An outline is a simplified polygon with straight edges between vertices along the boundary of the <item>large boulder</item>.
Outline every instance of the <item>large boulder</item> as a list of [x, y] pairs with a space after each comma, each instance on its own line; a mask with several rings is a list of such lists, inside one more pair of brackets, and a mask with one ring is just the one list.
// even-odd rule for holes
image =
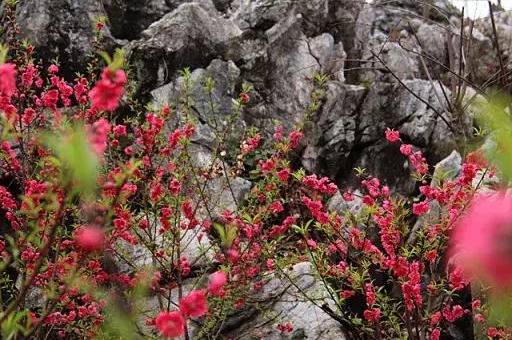
[[243, 30], [266, 30], [289, 16], [299, 15], [303, 16], [306, 20], [301, 21], [301, 29], [306, 35], [311, 36], [319, 34], [322, 30], [329, 18], [329, 0], [307, 0], [285, 1], [263, 0], [243, 0], [239, 1], [233, 1], [232, 6], [232, 16]]
[[[404, 86], [394, 83], [377, 82], [367, 87], [342, 84], [338, 82], [328, 82], [325, 99], [321, 110], [315, 120], [315, 127], [309, 131], [309, 141], [303, 156], [303, 164], [308, 170], [326, 174], [341, 183], [354, 184], [358, 181], [353, 172], [354, 167], [362, 167], [367, 169], [369, 173], [382, 179], [393, 188], [405, 193], [411, 193], [416, 185], [408, 176], [409, 170], [405, 159], [394, 145], [389, 145], [384, 139], [383, 131], [388, 127], [400, 130], [403, 140], [425, 151], [429, 161], [437, 162], [457, 148], [460, 136], [470, 131], [472, 124], [472, 117], [466, 117], [461, 121], [458, 116], [446, 110], [446, 104], [438, 99], [443, 98], [440, 86], [423, 79], [404, 80]], [[445, 88], [445, 93], [450, 94], [449, 90]]]
[[126, 39], [131, 40], [139, 38], [140, 33], [152, 23], [156, 21], [186, 0], [176, 1], [154, 0], [104, 0], [103, 4], [109, 19], [110, 28], [113, 36], [120, 39]]
[[[290, 322], [293, 326], [292, 339], [309, 339], [342, 340], [347, 338], [340, 324], [325, 311], [326, 307], [335, 312], [336, 308], [327, 287], [315, 276], [314, 267], [310, 262], [303, 262], [295, 265], [287, 274], [288, 278], [275, 275], [264, 285], [262, 291], [257, 298], [261, 303], [260, 312], [253, 310], [249, 319], [237, 322], [237, 318], [227, 320], [226, 324], [232, 330], [224, 335], [231, 336], [245, 334], [245, 338], [254, 338], [278, 340], [284, 338], [275, 326], [280, 323]], [[245, 314], [241, 311], [240, 315]], [[289, 279], [293, 280], [292, 284]]]
[[[84, 69], [90, 56], [94, 51], [93, 45], [94, 35], [94, 25], [97, 19], [105, 14], [100, 2], [96, 0], [19, 0], [16, 5], [16, 16], [20, 29], [20, 38], [29, 40], [36, 49], [37, 55], [47, 62], [57, 56], [62, 64], [63, 71], [69, 73], [70, 78], [76, 72]], [[106, 34], [108, 39], [108, 30]]]
[[241, 33], [240, 29], [231, 21], [222, 17], [214, 8], [209, 10], [199, 3], [185, 3], [156, 22], [151, 25], [141, 33], [142, 39], [131, 42], [127, 45], [130, 60], [135, 67], [141, 90], [144, 92], [163, 84], [172, 79], [176, 72], [186, 67], [194, 68], [207, 66], [216, 56], [222, 55], [227, 48]]

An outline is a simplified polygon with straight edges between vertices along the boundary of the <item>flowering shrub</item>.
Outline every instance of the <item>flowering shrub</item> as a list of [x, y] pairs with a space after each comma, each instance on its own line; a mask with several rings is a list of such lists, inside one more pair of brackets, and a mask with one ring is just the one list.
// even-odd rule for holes
[[[308, 260], [328, 292], [329, 303], [318, 306], [355, 337], [382, 338], [438, 339], [448, 334], [453, 323], [476, 321], [487, 329], [486, 306], [478, 300], [468, 299], [469, 283], [462, 269], [445, 259], [449, 235], [475, 194], [474, 180], [479, 172], [488, 171], [480, 157], [468, 157], [459, 177], [429, 186], [429, 168], [421, 151], [402, 142], [398, 131], [387, 129], [384, 136], [407, 158], [419, 186], [420, 200], [412, 202], [395, 195], [378, 179], [361, 173], [362, 196], [349, 190], [340, 191], [329, 179], [291, 167], [290, 156], [299, 146], [304, 135], [299, 127], [289, 132], [279, 125], [271, 138], [252, 130], [242, 131], [236, 148], [229, 149], [227, 144], [238, 114], [250, 100], [250, 89], [245, 87], [234, 102], [232, 124], [219, 125], [208, 165], [196, 164], [192, 140], [197, 130], [186, 79], [179, 105], [144, 111], [130, 95], [128, 78], [123, 67], [121, 51], [107, 59], [98, 80], [95, 69], [69, 83], [60, 76], [57, 63], [44, 69], [33, 61], [32, 48], [12, 43], [8, 61], [5, 48], [0, 67], [1, 149], [0, 153], [1, 277], [2, 286], [0, 323], [3, 338], [45, 336], [49, 338], [158, 336], [165, 337], [216, 337], [223, 332], [224, 321], [247, 305], [258, 303], [254, 296], [272, 276], [287, 278], [287, 267]], [[208, 187], [215, 179], [223, 179], [222, 188], [233, 195], [233, 208], [220, 210], [212, 204]], [[251, 179], [250, 191], [243, 200], [236, 199], [231, 185], [237, 175]], [[363, 202], [360, 209], [328, 209], [330, 199], [339, 193], [348, 206], [355, 200]], [[274, 325], [284, 336], [294, 330], [285, 316]], [[488, 328], [489, 337], [506, 336], [504, 327]], [[483, 252], [477, 259], [484, 265], [493, 265], [492, 254]], [[124, 106], [134, 107], [139, 116], [125, 116], [117, 109]], [[199, 244], [197, 253], [185, 252], [192, 241]], [[466, 234], [472, 229], [462, 231], [461, 244], [473, 242]], [[491, 216], [499, 229], [501, 215]], [[481, 238], [478, 247], [486, 248], [487, 238]], [[312, 304], [318, 303], [304, 292]], [[472, 209], [465, 219], [472, 219]]]

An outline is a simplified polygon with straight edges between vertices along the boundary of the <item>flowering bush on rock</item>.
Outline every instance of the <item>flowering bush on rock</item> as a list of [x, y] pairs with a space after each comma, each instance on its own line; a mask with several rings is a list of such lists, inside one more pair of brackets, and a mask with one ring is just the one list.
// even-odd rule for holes
[[[403, 142], [399, 132], [388, 128], [383, 135], [408, 160], [421, 195], [414, 202], [394, 194], [378, 179], [360, 170], [361, 191], [339, 189], [330, 179], [294, 167], [290, 159], [305, 135], [300, 126], [290, 131], [279, 125], [270, 136], [249, 128], [238, 132], [241, 138], [234, 147], [228, 145], [237, 117], [250, 101], [250, 87], [245, 87], [233, 102], [233, 121], [215, 126], [215, 139], [207, 164], [197, 162], [194, 141], [200, 123], [193, 114], [192, 95], [186, 76], [181, 100], [173, 107], [145, 108], [133, 97], [121, 51], [112, 58], [96, 59], [90, 72], [69, 82], [59, 75], [58, 63], [45, 68], [35, 62], [31, 45], [20, 46], [11, 41], [9, 53], [4, 46], [0, 68], [0, 235], [1, 325], [2, 338], [175, 338], [219, 338], [224, 334], [226, 321], [248, 306], [258, 306], [258, 295], [273, 276], [291, 280], [288, 269], [298, 263], [308, 261], [328, 292], [327, 302], [319, 305], [350, 336], [357, 338], [383, 338], [438, 339], [451, 336], [451, 325], [480, 323], [492, 338], [507, 337], [507, 327], [488, 324], [486, 303], [472, 298], [465, 263], [478, 264], [493, 284], [509, 283], [508, 259], [494, 260], [509, 248], [489, 249], [494, 240], [508, 235], [509, 199], [485, 198], [465, 213], [476, 193], [475, 179], [479, 173], [493, 171], [478, 153], [468, 157], [458, 178], [438, 180], [438, 185], [429, 185], [429, 167], [421, 151]], [[468, 253], [463, 262], [449, 261], [446, 256], [451, 232], [463, 215], [462, 224], [482, 219], [481, 225], [456, 231], [454, 240], [464, 247], [472, 244], [482, 252]], [[292, 334], [295, 326], [283, 315], [272, 321], [284, 337]], [[243, 178], [251, 184], [246, 195], [234, 194], [234, 181]], [[212, 203], [217, 192], [228, 192], [231, 201], [228, 207]], [[499, 214], [480, 215], [479, 209], [489, 211], [491, 206], [503, 208]], [[484, 237], [473, 239], [488, 222], [491, 229]], [[332, 204], [334, 196], [342, 197], [343, 209]], [[130, 107], [138, 115], [126, 115], [122, 108]], [[362, 203], [358, 209], [349, 208], [356, 199]], [[304, 292], [312, 305], [318, 301]], [[209, 189], [217, 181], [221, 187]]]

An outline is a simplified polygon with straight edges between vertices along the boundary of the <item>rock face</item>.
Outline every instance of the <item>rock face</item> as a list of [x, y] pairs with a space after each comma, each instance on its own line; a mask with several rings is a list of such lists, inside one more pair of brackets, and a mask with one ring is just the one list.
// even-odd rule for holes
[[194, 68], [207, 66], [214, 57], [226, 50], [236, 37], [240, 36], [241, 30], [230, 20], [222, 18], [215, 8], [208, 10], [202, 4], [193, 2], [180, 5], [177, 9], [167, 14], [158, 21], [150, 25], [148, 29], [142, 32], [142, 38], [130, 43], [126, 47], [137, 72], [137, 77], [143, 90], [157, 85], [162, 85], [180, 70], [186, 67]]
[[[252, 320], [231, 334], [232, 336], [244, 334], [244, 338], [283, 339], [282, 335], [275, 327], [277, 323], [286, 322], [291, 322], [295, 328], [290, 336], [293, 339], [347, 339], [339, 323], [332, 318], [320, 307], [324, 304], [335, 311], [334, 304], [330, 298], [326, 287], [315, 277], [313, 266], [310, 262], [303, 262], [295, 265], [287, 274], [294, 282], [295, 286], [291, 285], [288, 280], [274, 277], [264, 286], [260, 298], [263, 303], [269, 305], [265, 313], [253, 315]], [[306, 294], [311, 298], [316, 301], [316, 305], [312, 303], [302, 295]]]
[[48, 60], [58, 57], [66, 69], [70, 70], [84, 67], [88, 57], [93, 51], [93, 30], [95, 21], [104, 13], [100, 2], [96, 0], [42, 0], [38, 1], [26, 0], [20, 0], [16, 7], [16, 15], [20, 28], [21, 37], [31, 42], [37, 50], [42, 58]]

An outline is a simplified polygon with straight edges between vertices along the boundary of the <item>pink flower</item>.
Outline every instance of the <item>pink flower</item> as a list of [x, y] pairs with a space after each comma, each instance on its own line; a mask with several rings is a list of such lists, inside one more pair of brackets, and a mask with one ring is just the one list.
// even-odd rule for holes
[[54, 89], [55, 90], [50, 90], [44, 93], [43, 92], [42, 98], [43, 104], [46, 108], [47, 107], [55, 109], [59, 98], [59, 93], [58, 91]]
[[109, 122], [104, 118], [100, 118], [98, 121], [94, 122], [91, 129], [89, 129], [89, 141], [94, 152], [99, 156], [103, 155], [107, 147], [108, 135], [111, 128]]
[[343, 193], [343, 196], [342, 194], [344, 200], [348, 202], [354, 200], [354, 197], [352, 193], [348, 191], [347, 191]]
[[155, 324], [161, 335], [165, 337], [177, 337], [183, 335], [185, 331], [185, 320], [183, 316], [180, 312], [176, 311], [170, 312], [163, 312], [159, 313], [159, 314], [155, 320]]
[[301, 131], [293, 130], [295, 131], [290, 132], [289, 136], [290, 144], [291, 148], [294, 149], [298, 146], [300, 142], [304, 135]]
[[371, 308], [373, 309], [369, 309], [365, 310], [363, 314], [365, 319], [369, 322], [371, 323], [375, 323], [379, 321], [381, 316], [381, 312], [379, 308]]
[[412, 146], [413, 145], [407, 144], [402, 144], [400, 147], [400, 151], [404, 156], [408, 156], [411, 155], [413, 151]]
[[285, 210], [281, 202], [279, 201], [274, 201], [269, 207], [270, 211], [275, 214], [279, 213]]
[[59, 67], [57, 65], [53, 64], [48, 67], [48, 72], [52, 74], [58, 73], [59, 71]]
[[107, 68], [105, 68], [100, 79], [89, 93], [92, 104], [92, 108], [101, 111], [114, 111], [118, 106], [120, 100], [124, 93], [124, 86], [127, 82], [126, 75], [123, 70], [118, 70], [114, 73]]
[[448, 322], [453, 322], [457, 320], [463, 316], [465, 312], [463, 308], [459, 305], [456, 305], [451, 308], [447, 306], [443, 308], [443, 315]]
[[430, 326], [436, 326], [441, 321], [442, 317], [442, 315], [440, 311], [433, 313], [430, 317]]
[[430, 338], [430, 340], [439, 340], [440, 338], [441, 332], [439, 328], [435, 328], [431, 333]]
[[311, 239], [307, 239], [307, 242], [306, 240], [307, 245], [310, 249], [314, 250], [317, 248], [317, 244], [316, 241], [315, 241]]
[[16, 90], [16, 66], [11, 63], [7, 63], [0, 65], [0, 93], [8, 97], [12, 96]]
[[372, 284], [368, 283], [366, 283], [364, 287], [366, 296], [367, 303], [369, 306], [373, 305], [376, 301], [376, 295]]
[[450, 287], [452, 289], [459, 290], [464, 288], [464, 287], [469, 283], [465, 280], [463, 271], [460, 267], [456, 267], [449, 275]]
[[86, 225], [76, 231], [74, 239], [77, 245], [83, 250], [87, 252], [91, 252], [99, 250], [103, 248], [104, 242], [104, 234], [103, 230], [96, 226], [92, 225]]
[[220, 297], [224, 296], [225, 292], [223, 287], [224, 287], [227, 282], [227, 274], [222, 271], [217, 271], [209, 276], [208, 292], [213, 295], [216, 296]]
[[181, 299], [179, 303], [180, 311], [187, 317], [200, 317], [206, 314], [208, 311], [206, 296], [205, 292], [202, 290], [194, 290], [186, 296]]
[[290, 170], [289, 168], [285, 168], [281, 170], [277, 173], [277, 175], [280, 181], [284, 183], [287, 182], [290, 175]]
[[391, 143], [394, 143], [400, 140], [400, 135], [399, 131], [395, 131], [397, 130], [387, 128], [385, 132], [386, 139]]
[[423, 201], [423, 202], [413, 204], [413, 213], [418, 216], [419, 216], [423, 215], [429, 211], [429, 205], [427, 201]]
[[270, 172], [275, 168], [276, 164], [275, 160], [271, 158], [264, 161], [260, 161], [260, 167], [263, 173], [265, 173], [265, 174]]
[[510, 245], [512, 241], [512, 198], [503, 193], [488, 195], [482, 195], [475, 197], [469, 210], [459, 221], [455, 228], [451, 241], [451, 252], [457, 264], [468, 274], [475, 275], [479, 278], [489, 282], [499, 288], [512, 287], [512, 258], [510, 254]]
[[116, 125], [113, 129], [114, 135], [117, 137], [121, 136], [125, 136], [127, 134], [127, 130], [125, 125]]

